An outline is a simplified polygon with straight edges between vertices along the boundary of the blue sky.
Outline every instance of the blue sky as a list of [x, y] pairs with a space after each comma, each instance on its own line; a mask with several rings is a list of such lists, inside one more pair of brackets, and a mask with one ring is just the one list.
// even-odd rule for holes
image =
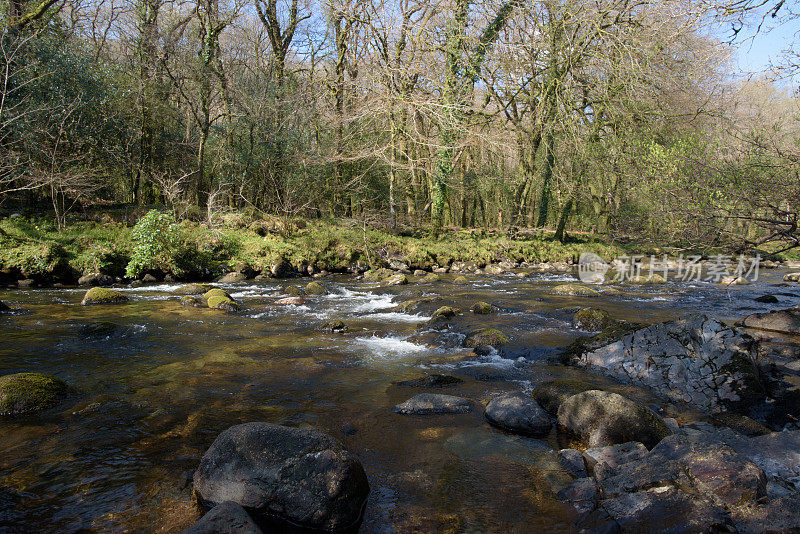
[[[757, 74], [766, 70], [772, 65], [780, 65], [783, 51], [789, 48], [797, 49], [800, 42], [800, 19], [791, 19], [786, 22], [776, 21], [770, 18], [765, 19], [760, 31], [756, 31], [757, 24], [761, 17], [750, 20], [751, 24], [744, 27], [732, 44], [736, 47], [736, 60], [742, 75]], [[728, 26], [724, 33], [724, 39], [729, 40], [732, 34]], [[793, 84], [797, 85], [798, 79], [796, 75]], [[786, 79], [785, 83], [793, 83]]]

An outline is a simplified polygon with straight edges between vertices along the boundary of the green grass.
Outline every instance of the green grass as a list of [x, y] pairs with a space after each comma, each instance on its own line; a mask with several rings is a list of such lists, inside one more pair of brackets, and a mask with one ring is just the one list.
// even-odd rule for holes
[[[592, 251], [608, 259], [624, 252], [621, 248], [591, 237], [584, 237], [562, 245], [545, 234], [513, 238], [498, 231], [470, 230], [450, 230], [435, 238], [422, 231], [409, 235], [396, 235], [373, 228], [365, 228], [356, 221], [311, 221], [276, 219], [251, 219], [241, 214], [227, 217], [217, 228], [185, 220], [179, 223], [180, 243], [165, 268], [182, 275], [204, 267], [214, 272], [223, 266], [233, 267], [243, 261], [258, 270], [264, 270], [284, 259], [297, 269], [312, 264], [330, 270], [342, 270], [357, 262], [372, 267], [383, 265], [387, 259], [399, 258], [414, 268], [429, 268], [435, 265], [447, 265], [455, 261], [473, 261], [480, 264], [503, 260], [539, 262], [573, 260], [583, 251]], [[134, 246], [130, 226], [120, 222], [73, 221], [61, 233], [46, 219], [17, 218], [0, 220], [0, 270], [18, 269], [28, 277], [45, 276], [56, 268], [70, 267], [76, 273], [100, 272], [117, 276], [122, 276]]]

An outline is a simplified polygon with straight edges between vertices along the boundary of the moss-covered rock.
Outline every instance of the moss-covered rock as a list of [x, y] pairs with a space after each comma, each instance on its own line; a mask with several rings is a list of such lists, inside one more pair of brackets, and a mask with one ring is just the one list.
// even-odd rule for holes
[[389, 269], [385, 268], [379, 268], [375, 269], [372, 269], [364, 273], [363, 277], [365, 281], [376, 282], [380, 282], [386, 278], [395, 275], [395, 272]]
[[568, 296], [575, 296], [594, 297], [599, 295], [598, 291], [590, 287], [584, 285], [572, 283], [558, 285], [552, 288], [551, 293], [555, 295]]
[[784, 275], [783, 280], [789, 282], [800, 282], [800, 272], [794, 272]]
[[246, 274], [241, 272], [231, 272], [220, 276], [217, 280], [218, 283], [238, 283], [246, 281], [248, 278]]
[[434, 301], [438, 298], [430, 295], [425, 297], [420, 297], [411, 299], [401, 303], [395, 308], [399, 311], [406, 312], [406, 313], [416, 311], [424, 304], [429, 303]]
[[108, 304], [113, 304], [128, 302], [128, 297], [122, 293], [111, 289], [99, 287], [93, 287], [87, 291], [81, 303], [83, 305]]
[[440, 281], [441, 277], [438, 274], [434, 273], [427, 273], [423, 278], [419, 280], [419, 283], [432, 283]]
[[174, 290], [174, 293], [181, 295], [201, 295], [215, 288], [215, 286], [208, 284], [187, 284], [179, 287]]
[[468, 284], [469, 282], [467, 278], [463, 276], [457, 276], [452, 282], [453, 284], [462, 285]]
[[431, 316], [431, 320], [435, 320], [439, 319], [450, 318], [456, 316], [460, 314], [460, 310], [457, 308], [449, 306], [442, 306], [435, 311]]
[[39, 412], [54, 407], [71, 393], [69, 386], [57, 377], [36, 373], [19, 373], [0, 377], [0, 415], [14, 415]]
[[509, 342], [508, 338], [503, 333], [496, 329], [492, 328], [483, 328], [469, 334], [464, 341], [464, 345], [470, 348], [474, 348], [482, 346], [491, 346], [497, 348]]
[[311, 282], [306, 285], [305, 289], [305, 293], [308, 295], [317, 296], [329, 294], [328, 293], [327, 289], [321, 284], [317, 282]]
[[573, 324], [576, 328], [589, 331], [602, 331], [616, 324], [616, 321], [604, 310], [596, 308], [587, 307], [576, 312], [573, 317]]
[[475, 314], [491, 314], [494, 310], [493, 306], [488, 303], [481, 301], [474, 303], [470, 308], [470, 311]]
[[226, 311], [231, 312], [239, 311], [240, 307], [232, 298], [219, 295], [213, 295], [207, 299], [207, 306], [211, 309]]
[[213, 288], [202, 295], [201, 300], [204, 305], [206, 305], [209, 298], [213, 296], [220, 296], [228, 298], [235, 300], [225, 291], [219, 288]]
[[295, 297], [304, 295], [303, 289], [296, 285], [288, 285], [283, 289], [283, 293], [289, 296]]
[[662, 276], [657, 274], [653, 274], [648, 276], [642, 275], [634, 276], [626, 280], [631, 284], [643, 285], [654, 284], [662, 284], [668, 281]]
[[407, 277], [402, 273], [398, 273], [386, 278], [380, 281], [382, 286], [391, 286], [404, 285], [408, 283]]

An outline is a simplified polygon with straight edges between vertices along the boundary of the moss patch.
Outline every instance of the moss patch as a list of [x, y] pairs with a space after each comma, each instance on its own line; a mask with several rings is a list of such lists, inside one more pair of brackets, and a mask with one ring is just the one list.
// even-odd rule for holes
[[54, 407], [71, 393], [69, 386], [57, 377], [36, 373], [19, 373], [0, 377], [0, 415], [15, 415], [42, 411]]
[[111, 289], [99, 287], [93, 287], [87, 291], [81, 303], [83, 305], [110, 304], [114, 304], [123, 303], [128, 301], [128, 297], [122, 293]]

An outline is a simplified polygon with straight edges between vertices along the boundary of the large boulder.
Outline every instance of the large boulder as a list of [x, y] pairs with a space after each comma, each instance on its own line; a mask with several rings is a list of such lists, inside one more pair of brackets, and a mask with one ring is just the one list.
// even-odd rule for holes
[[471, 401], [464, 398], [450, 395], [427, 393], [421, 393], [394, 407], [393, 411], [398, 414], [407, 415], [453, 414], [460, 414], [470, 412], [473, 406]]
[[637, 440], [650, 449], [671, 433], [662, 419], [650, 409], [639, 403], [615, 393], [598, 390], [589, 390], [572, 396], [565, 400], [558, 409], [557, 418], [559, 428], [569, 434], [578, 438], [591, 447], [608, 446]]
[[360, 462], [336, 440], [321, 432], [258, 422], [235, 425], [221, 433], [203, 456], [194, 477], [194, 489], [200, 503], [210, 508], [229, 500], [241, 505], [255, 519], [278, 519], [303, 528], [332, 532], [351, 528], [359, 522], [369, 491], [368, 481]]
[[800, 334], [800, 307], [796, 307], [783, 310], [776, 310], [765, 313], [758, 313], [747, 316], [743, 319], [741, 324], [746, 327], [772, 331], [795, 335]]
[[183, 532], [183, 534], [262, 534], [263, 531], [258, 527], [243, 508], [238, 504], [232, 501], [226, 501], [215, 506], [209, 511], [195, 524]]
[[93, 287], [87, 291], [81, 303], [83, 305], [110, 304], [123, 303], [128, 301], [128, 297], [122, 293], [111, 289], [99, 287]]
[[615, 379], [653, 390], [657, 394], [672, 401], [683, 401], [703, 410], [714, 413], [762, 400], [764, 395], [759, 379], [760, 374], [754, 363], [757, 359], [757, 343], [749, 335], [700, 314], [695, 314], [679, 320], [647, 327], [623, 335], [619, 340], [596, 349], [585, 352], [575, 359], [578, 365], [602, 371]]
[[0, 377], [0, 415], [16, 415], [43, 411], [55, 406], [68, 397], [71, 391], [68, 385], [58, 378], [38, 373], [18, 373]]
[[534, 399], [520, 391], [516, 391], [503, 394], [493, 399], [487, 404], [484, 414], [489, 423], [508, 432], [531, 436], [539, 436], [546, 435], [552, 427], [551, 419], [547, 413]]

